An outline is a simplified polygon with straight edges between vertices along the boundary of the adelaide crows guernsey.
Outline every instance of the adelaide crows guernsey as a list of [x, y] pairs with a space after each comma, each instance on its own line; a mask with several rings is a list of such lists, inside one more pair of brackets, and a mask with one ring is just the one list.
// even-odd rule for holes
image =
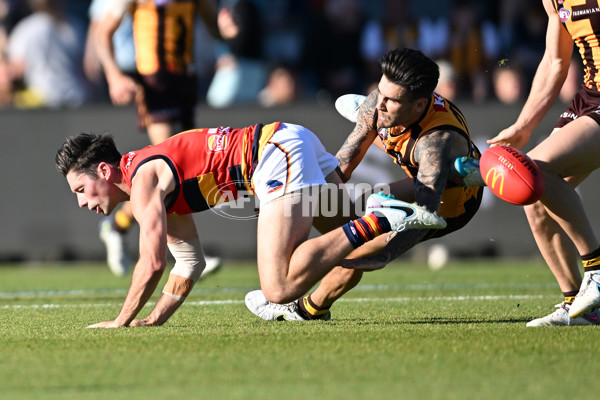
[[172, 171], [175, 181], [175, 190], [166, 197], [165, 204], [168, 213], [182, 215], [205, 210], [212, 206], [237, 199], [242, 191], [253, 196], [252, 175], [265, 145], [281, 124], [277, 122], [264, 126], [260, 124], [240, 129], [227, 127], [195, 129], [180, 133], [159, 144], [125, 154], [121, 159], [120, 168], [127, 184], [131, 187], [133, 179], [139, 167], [148, 161], [160, 159], [166, 162]]
[[589, 89], [600, 91], [600, 48], [599, 44], [600, 26], [600, 6], [598, 0], [553, 0], [553, 4], [558, 14], [563, 25], [567, 30], [573, 39], [578, 49], [583, 61], [584, 71], [584, 86]]

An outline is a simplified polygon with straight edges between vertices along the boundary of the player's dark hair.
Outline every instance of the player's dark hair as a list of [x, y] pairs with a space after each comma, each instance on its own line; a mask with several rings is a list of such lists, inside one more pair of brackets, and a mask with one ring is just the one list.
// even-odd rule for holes
[[389, 81], [406, 89], [412, 100], [423, 98], [427, 98], [432, 94], [436, 87], [439, 79], [439, 68], [437, 64], [418, 50], [403, 48], [399, 49], [391, 50], [380, 59], [380, 64], [382, 72]]
[[100, 162], [105, 162], [113, 166], [118, 167], [121, 159], [121, 155], [117, 149], [111, 134], [102, 134], [98, 135], [83, 133], [73, 137], [67, 138], [57, 152], [55, 159], [56, 169], [65, 176], [71, 171], [78, 173], [84, 173], [93, 177], [97, 177], [97, 167]]

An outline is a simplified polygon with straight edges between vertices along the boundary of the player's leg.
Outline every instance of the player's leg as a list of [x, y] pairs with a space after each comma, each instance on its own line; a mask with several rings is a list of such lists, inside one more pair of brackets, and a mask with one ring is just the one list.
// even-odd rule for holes
[[[313, 220], [313, 208], [306, 206], [315, 200], [309, 190], [325, 183], [325, 176], [329, 176], [337, 165], [337, 160], [325, 150], [314, 134], [305, 128], [295, 125], [281, 124], [280, 128], [264, 148], [261, 159], [254, 173], [253, 180], [261, 205], [258, 225], [258, 263], [261, 284], [266, 300], [276, 303], [285, 303], [295, 300], [308, 290], [355, 248], [391, 230], [429, 227], [433, 224], [446, 224], [442, 219], [418, 206], [385, 198], [376, 198], [373, 205], [377, 210], [323, 235], [302, 243], [308, 236]], [[281, 200], [271, 200], [279, 194], [291, 191], [296, 193], [286, 195]]]
[[524, 207], [527, 218], [537, 245], [543, 257], [556, 279], [561, 290], [565, 293], [570, 293], [574, 291], [570, 296], [574, 297], [578, 291], [581, 281], [581, 276], [578, 267], [578, 256], [577, 251], [572, 242], [559, 225], [550, 216], [544, 206], [539, 202]]
[[569, 237], [576, 247], [583, 261], [585, 272], [582, 285], [578, 296], [571, 307], [569, 313], [570, 317], [577, 317], [600, 303], [600, 293], [598, 285], [600, 281], [600, 245], [586, 214], [581, 200], [571, 185], [561, 177], [570, 176], [584, 176], [600, 167], [600, 159], [596, 156], [600, 150], [600, 125], [592, 119], [584, 116], [577, 119], [556, 131], [528, 153], [538, 164], [543, 172], [545, 181], [545, 193], [541, 199], [549, 214]]
[[554, 132], [527, 154], [538, 164], [543, 173], [545, 182], [545, 191], [541, 201], [559, 224], [569, 236], [581, 255], [588, 254], [596, 250], [600, 245], [593, 230], [583, 207], [581, 200], [575, 190], [563, 177], [572, 176], [586, 175], [600, 167], [600, 158], [596, 157], [600, 150], [600, 126], [589, 117], [581, 117]]
[[[324, 277], [316, 291], [288, 304], [280, 304], [268, 301], [263, 292], [259, 290], [248, 293], [246, 297], [246, 303], [249, 309], [261, 318], [269, 320], [275, 319], [298, 320], [321, 319], [330, 319], [329, 309], [334, 302], [360, 282], [363, 272], [358, 270], [336, 267]], [[341, 223], [346, 223], [358, 217], [351, 213], [349, 218], [344, 215], [348, 207], [338, 205], [338, 210], [342, 210], [337, 216], [337, 220], [323, 217], [322, 213], [315, 217], [314, 226], [319, 228], [321, 232], [330, 231]], [[381, 235], [352, 251], [346, 258], [356, 258], [373, 254], [381, 250], [386, 244], [386, 235]], [[414, 184], [411, 178], [391, 184], [391, 191], [400, 197], [413, 198]], [[327, 182], [332, 183], [343, 189], [338, 176], [335, 172], [327, 176]], [[342, 198], [341, 194], [337, 194], [336, 199]], [[365, 198], [371, 193], [365, 193]], [[353, 206], [350, 210], [357, 210]], [[331, 225], [332, 221], [336, 221], [334, 225]], [[318, 204], [324, 204], [320, 200]]]
[[133, 220], [130, 209], [129, 202], [125, 202], [121, 207], [113, 212], [112, 215], [105, 217], [101, 220], [99, 227], [99, 235], [102, 242], [104, 243], [106, 250], [107, 263], [112, 273], [117, 276], [126, 276], [131, 267], [131, 259], [126, 245], [125, 234], [131, 225]]
[[[306, 319], [312, 319], [316, 316], [325, 315], [334, 303], [346, 293], [357, 285], [362, 278], [364, 272], [359, 270], [336, 267], [325, 276], [315, 291], [301, 298], [298, 305], [301, 313]], [[397, 198], [411, 203], [414, 199], [414, 181], [409, 178], [387, 184], [387, 190]], [[374, 240], [369, 242], [350, 253], [346, 258], [350, 259], [363, 257], [377, 253], [386, 245], [385, 236], [381, 236]], [[367, 198], [373, 191], [367, 191], [360, 196], [357, 200], [358, 205], [365, 204]]]
[[154, 145], [162, 142], [172, 136], [172, 132], [173, 133], [171, 124], [167, 122], [159, 122], [155, 123], [148, 124], [147, 131], [149, 137], [150, 143]]
[[[576, 249], [572, 242], [556, 221], [554, 221], [540, 201], [524, 207], [525, 212], [536, 243], [544, 259], [557, 281], [564, 297], [564, 301], [558, 306], [557, 310], [543, 317], [532, 320], [526, 325], [531, 327], [544, 326], [560, 326], [572, 323], [568, 317], [568, 311], [578, 292], [581, 284], [581, 276], [578, 264], [579, 257]], [[584, 180], [586, 176], [566, 178], [566, 180], [574, 187]]]
[[262, 290], [269, 301], [282, 304], [292, 301], [305, 293], [339, 261], [352, 250], [352, 246], [341, 229], [329, 233], [306, 242], [312, 226], [312, 215], [306, 215], [306, 206], [302, 203], [305, 196], [301, 193], [293, 193], [272, 201], [261, 207], [258, 223], [258, 243], [257, 247], [258, 267]]

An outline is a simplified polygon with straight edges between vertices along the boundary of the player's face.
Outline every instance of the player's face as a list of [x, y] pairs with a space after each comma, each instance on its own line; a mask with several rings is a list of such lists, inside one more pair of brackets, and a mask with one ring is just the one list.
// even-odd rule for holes
[[110, 214], [114, 208], [111, 201], [111, 193], [112, 185], [107, 180], [100, 177], [95, 178], [85, 174], [79, 174], [72, 171], [66, 175], [67, 181], [73, 193], [75, 193], [79, 207], [86, 207], [91, 211], [98, 213], [102, 213], [106, 215]]
[[379, 93], [377, 102], [378, 120], [377, 122], [379, 127], [408, 126], [417, 120], [420, 116], [423, 110], [419, 106], [421, 102], [412, 100], [404, 87], [391, 82], [383, 74], [378, 86]]

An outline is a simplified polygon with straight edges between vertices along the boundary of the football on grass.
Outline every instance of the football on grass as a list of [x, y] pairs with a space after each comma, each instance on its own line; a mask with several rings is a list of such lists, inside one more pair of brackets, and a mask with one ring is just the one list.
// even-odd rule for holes
[[483, 152], [480, 161], [480, 171], [485, 182], [489, 189], [497, 196], [503, 200], [512, 204], [523, 205], [531, 204], [539, 200], [544, 190], [544, 182], [542, 174], [539, 168], [534, 161], [530, 159], [527, 155], [515, 148], [507, 146], [494, 146]]

